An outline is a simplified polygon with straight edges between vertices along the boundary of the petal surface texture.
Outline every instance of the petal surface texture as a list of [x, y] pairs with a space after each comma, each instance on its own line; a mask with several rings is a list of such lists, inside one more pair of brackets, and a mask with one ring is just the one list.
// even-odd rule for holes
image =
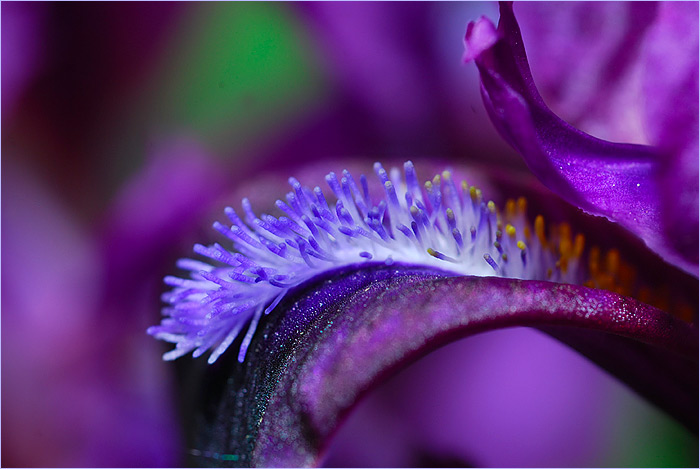
[[348, 410], [373, 385], [406, 364], [455, 339], [498, 328], [521, 326], [534, 326], [564, 341], [610, 370], [692, 428], [697, 426], [697, 333], [691, 326], [651, 306], [605, 291], [569, 285], [491, 277], [450, 276], [430, 268], [396, 265], [338, 270], [302, 285], [262, 322], [251, 344], [251, 358], [241, 365], [234, 364], [235, 354], [227, 354], [213, 366], [226, 376], [218, 386], [218, 391], [206, 390], [207, 410], [195, 429], [193, 464], [294, 467], [319, 464], [329, 441]]
[[[501, 17], [497, 30], [487, 24], [491, 21], [483, 17], [468, 27], [465, 39], [465, 60], [474, 59], [482, 80], [482, 95], [488, 114], [501, 135], [521, 154], [532, 171], [544, 184], [568, 202], [592, 214], [602, 216], [618, 223], [645, 241], [647, 245], [666, 260], [697, 276], [698, 268], [697, 246], [698, 230], [696, 213], [688, 213], [685, 223], [668, 228], [669, 220], [678, 220], [677, 214], [667, 215], [665, 193], [668, 189], [667, 167], [677, 169], [679, 165], [668, 163], [683, 158], [692, 162], [682, 165], [697, 169], [697, 150], [692, 158], [676, 147], [669, 149], [662, 145], [649, 146], [608, 142], [589, 135], [563, 121], [548, 108], [537, 90], [529, 67], [521, 34], [510, 3], [502, 2], [500, 9]], [[697, 190], [692, 187], [676, 189], [689, 196], [681, 198], [681, 207], [697, 206]]]

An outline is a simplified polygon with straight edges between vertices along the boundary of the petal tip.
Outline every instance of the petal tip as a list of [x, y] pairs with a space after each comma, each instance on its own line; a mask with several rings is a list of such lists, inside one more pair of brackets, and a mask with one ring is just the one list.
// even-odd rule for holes
[[496, 43], [499, 38], [498, 32], [492, 21], [483, 15], [481, 18], [468, 24], [464, 40], [465, 51], [463, 57], [463, 62], [467, 63], [477, 59], [484, 51], [489, 49]]

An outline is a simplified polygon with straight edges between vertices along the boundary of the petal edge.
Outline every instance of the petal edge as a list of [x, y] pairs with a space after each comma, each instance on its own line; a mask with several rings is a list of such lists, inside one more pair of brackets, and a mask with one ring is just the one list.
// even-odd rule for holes
[[[345, 413], [370, 386], [399, 367], [451, 340], [495, 328], [518, 326], [540, 327], [558, 337], [556, 329], [579, 331], [584, 344], [621, 336], [645, 352], [633, 356], [643, 364], [647, 355], [662, 364], [672, 356], [678, 367], [655, 367], [659, 372], [697, 378], [697, 333], [690, 326], [655, 308], [609, 292], [568, 285], [485, 277], [446, 277], [438, 272], [403, 266], [340, 272], [307, 287], [273, 313], [252, 342], [255, 358], [233, 373], [215, 410], [213, 421], [196, 444], [213, 454], [234, 454], [241, 458], [235, 464], [265, 466], [303, 466], [317, 463], [327, 442]], [[657, 403], [666, 404], [665, 400], [684, 396], [683, 405], [697, 405], [697, 379], [668, 380], [674, 389], [657, 389]], [[645, 368], [640, 366], [624, 378], [633, 385]], [[627, 354], [627, 349], [619, 344], [606, 352], [615, 360], [615, 353]], [[683, 417], [698, 415], [685, 407]], [[687, 421], [686, 425], [693, 427], [697, 422]]]
[[[497, 130], [523, 157], [527, 165], [544, 184], [568, 202], [592, 214], [605, 217], [620, 224], [646, 242], [649, 247], [669, 262], [696, 276], [698, 272], [698, 257], [691, 251], [676, 249], [663, 222], [662, 209], [663, 199], [657, 178], [663, 155], [656, 147], [608, 142], [591, 136], [573, 127], [555, 115], [545, 104], [536, 88], [529, 67], [520, 31], [510, 2], [500, 2], [501, 17], [497, 30], [498, 40], [479, 54], [466, 54], [467, 58], [473, 56], [482, 80], [482, 96], [488, 113]], [[472, 44], [488, 43], [494, 35], [482, 23], [489, 20], [482, 18], [468, 27], [465, 43], [470, 51]], [[692, 235], [697, 241], [697, 226], [691, 226], [678, 231], [677, 226], [672, 233], [684, 238]]]

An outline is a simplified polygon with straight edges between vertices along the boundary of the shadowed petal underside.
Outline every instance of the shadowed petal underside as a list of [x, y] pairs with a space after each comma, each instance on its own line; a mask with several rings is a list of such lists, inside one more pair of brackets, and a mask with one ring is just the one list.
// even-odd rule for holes
[[378, 265], [371, 269], [365, 268], [342, 268], [302, 285], [268, 316], [264, 317], [250, 345], [251, 358], [241, 365], [233, 363], [233, 354], [226, 355], [207, 372], [222, 375], [216, 392], [205, 388], [208, 409], [198, 421], [191, 453], [195, 464], [258, 466], [300, 466], [318, 463], [331, 435], [346, 412], [369, 387], [407, 363], [452, 340], [493, 329], [517, 326], [537, 327], [585, 353], [692, 428], [697, 428], [697, 332], [688, 324], [643, 303], [605, 291], [578, 286], [490, 277], [455, 276], [424, 267]]

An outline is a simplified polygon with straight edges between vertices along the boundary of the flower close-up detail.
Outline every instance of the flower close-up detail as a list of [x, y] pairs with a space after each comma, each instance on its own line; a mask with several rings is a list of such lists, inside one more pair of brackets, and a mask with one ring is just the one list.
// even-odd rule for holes
[[325, 177], [336, 201], [332, 209], [319, 186], [312, 190], [291, 177], [289, 182], [294, 192], [287, 193], [286, 202], [278, 200], [275, 206], [287, 215], [278, 218], [265, 214], [256, 217], [248, 199], [243, 199], [244, 223], [233, 208], [225, 208], [231, 226], [215, 222], [213, 228], [234, 242], [235, 253], [217, 243], [208, 247], [195, 244], [195, 252], [227, 266], [220, 268], [191, 259], [182, 259], [177, 266], [192, 272], [190, 280], [167, 276], [164, 282], [175, 287], [163, 300], [173, 306], [163, 311], [168, 317], [162, 325], [148, 330], [155, 337], [177, 344], [176, 349], [166, 354], [164, 359], [173, 359], [191, 351], [196, 358], [212, 348], [209, 363], [213, 363], [237, 337], [246, 323], [250, 325], [241, 345], [238, 359], [241, 363], [263, 313], [269, 314], [290, 290], [330, 270], [359, 268], [374, 269], [395, 264], [430, 268], [446, 275], [494, 276], [575, 284], [581, 284], [585, 275], [579, 265], [584, 249], [584, 237], [580, 234], [573, 238], [568, 225], [564, 224], [547, 240], [543, 217], [537, 217], [534, 227], [525, 220], [526, 199], [508, 200], [507, 213], [500, 215], [493, 201], [485, 200], [481, 190], [465, 181], [455, 182], [451, 172], [447, 170], [421, 185], [411, 161], [404, 164], [405, 182], [395, 167], [390, 176], [379, 162], [373, 166], [385, 194], [379, 202], [372, 201], [366, 175], [359, 176], [359, 187], [350, 172], [344, 170], [340, 179], [333, 171]]
[[694, 2], [422, 2], [2, 3], [2, 243], [2, 465], [20, 467], [692, 467], [698, 464], [699, 305], [698, 4]]
[[[213, 228], [233, 243], [234, 251], [217, 244], [195, 246], [193, 251], [208, 260], [181, 259], [177, 267], [190, 272], [189, 278], [165, 277], [165, 283], [175, 288], [163, 295], [165, 320], [148, 330], [155, 337], [177, 345], [163, 356], [167, 361], [191, 352], [196, 358], [208, 351], [211, 365], [234, 344], [240, 369], [226, 387], [226, 397], [236, 406], [214, 416], [216, 432], [198, 440], [193, 456], [204, 459], [265, 466], [304, 466], [317, 464], [340, 415], [349, 409], [358, 395], [390, 368], [453, 337], [497, 328], [528, 325], [548, 332], [612, 369], [634, 356], [640, 369], [619, 370], [621, 377], [691, 428], [697, 426], [695, 396], [697, 337], [688, 317], [689, 304], [673, 304], [678, 317], [629, 297], [644, 295], [642, 285], [615, 248], [602, 255], [598, 246], [586, 250], [584, 234], [574, 234], [567, 223], [550, 226], [547, 235], [543, 216], [527, 221], [527, 198], [509, 199], [501, 211], [480, 190], [447, 170], [420, 184], [412, 161], [387, 172], [379, 162], [373, 165], [381, 189], [372, 191], [365, 174], [356, 179], [347, 171], [325, 175], [336, 204], [330, 203], [318, 185], [312, 190], [290, 177], [291, 192], [274, 204], [285, 216], [256, 215], [248, 199], [242, 199], [243, 219], [229, 206], [225, 208], [229, 223], [214, 222]], [[676, 363], [663, 373], [667, 381], [659, 387], [646, 382], [650, 370], [669, 360]]]
[[[529, 69], [522, 38], [510, 4], [502, 3], [498, 30], [486, 17], [469, 24], [465, 41], [465, 61], [476, 61], [482, 81], [482, 94], [489, 115], [503, 137], [521, 153], [536, 176], [561, 197], [589, 213], [603, 216], [620, 224], [643, 239], [649, 247], [677, 266], [697, 276], [698, 272], [697, 199], [682, 193], [698, 192], [697, 155], [698, 126], [697, 117], [697, 71], [692, 62], [669, 65], [653, 45], [645, 58], [647, 67], [659, 67], [660, 71], [645, 70], [646, 98], [642, 112], [650, 139], [655, 145], [633, 145], [608, 142], [584, 133], [558, 118], [546, 105], [538, 92]], [[678, 27], [688, 31], [686, 50], [679, 51], [679, 55], [697, 56], [697, 5], [659, 5], [659, 25], [650, 28], [650, 42], [659, 35], [668, 34], [667, 28]], [[670, 177], [663, 166], [673, 165], [673, 177], [682, 179], [685, 186], [671, 204], [682, 206], [682, 218], [672, 219], [663, 212], [675, 212], [678, 208], [669, 209], [664, 206], [664, 179]], [[670, 103], [655, 75], [659, 73], [680, 73], [683, 78], [666, 84], [682, 97], [680, 103]], [[690, 67], [680, 72], [676, 68]]]

